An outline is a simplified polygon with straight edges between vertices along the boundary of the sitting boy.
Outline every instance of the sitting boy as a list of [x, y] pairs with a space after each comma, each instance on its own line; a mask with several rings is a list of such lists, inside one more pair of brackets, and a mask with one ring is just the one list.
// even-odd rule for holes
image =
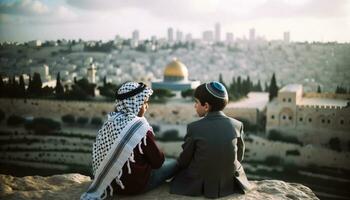
[[152, 129], [144, 116], [148, 108], [148, 99], [154, 92], [143, 83], [130, 82], [126, 82], [117, 90], [116, 97], [115, 112], [108, 113], [108, 118], [104, 123], [98, 133], [95, 141], [93, 145], [92, 159], [92, 163], [94, 179], [86, 192], [81, 196], [81, 200], [104, 199], [115, 194], [131, 195], [143, 193], [153, 189], [163, 183], [167, 179], [173, 176], [176, 166], [176, 160], [172, 159], [165, 159], [163, 152], [160, 151], [155, 142]]
[[216, 198], [226, 196], [238, 192], [244, 193], [251, 188], [251, 187], [241, 164], [243, 157], [245, 148], [243, 138], [243, 124], [239, 121], [226, 116], [222, 111], [228, 102], [228, 95], [224, 86], [220, 82], [215, 82], [205, 83], [197, 87], [194, 94], [195, 100], [195, 108], [198, 115], [203, 118], [188, 125], [184, 143], [182, 146], [183, 150], [178, 159], [178, 163], [180, 170], [172, 181], [170, 191], [171, 193], [176, 194], [192, 196], [198, 196], [203, 195], [208, 198]]

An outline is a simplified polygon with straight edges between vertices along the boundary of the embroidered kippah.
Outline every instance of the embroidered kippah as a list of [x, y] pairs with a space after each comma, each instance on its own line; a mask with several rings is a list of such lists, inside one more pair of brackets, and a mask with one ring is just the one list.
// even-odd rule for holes
[[219, 82], [215, 81], [214, 81], [205, 84], [207, 91], [212, 95], [217, 98], [224, 99], [228, 99], [228, 94], [224, 85]]

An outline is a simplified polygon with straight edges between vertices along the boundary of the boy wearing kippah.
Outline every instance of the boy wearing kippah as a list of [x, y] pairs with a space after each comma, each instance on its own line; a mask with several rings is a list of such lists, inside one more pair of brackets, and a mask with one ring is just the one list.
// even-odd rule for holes
[[203, 118], [197, 121], [188, 124], [184, 143], [182, 146], [183, 150], [178, 159], [178, 165], [180, 170], [174, 178], [171, 184], [170, 192], [176, 194], [191, 196], [198, 196], [203, 195], [208, 198], [216, 198], [226, 196], [238, 192], [243, 193], [251, 189], [251, 187], [241, 164], [244, 154], [245, 147], [243, 139], [243, 126], [242, 122], [226, 116], [222, 111], [228, 103], [228, 95], [226, 89], [221, 83], [214, 81], [215, 82], [205, 83], [197, 87], [194, 94], [195, 100], [195, 108], [198, 115]]

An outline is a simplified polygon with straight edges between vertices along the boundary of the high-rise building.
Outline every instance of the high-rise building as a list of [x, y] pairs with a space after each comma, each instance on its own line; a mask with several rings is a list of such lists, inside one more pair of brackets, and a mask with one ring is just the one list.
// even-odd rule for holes
[[215, 40], [216, 42], [220, 42], [221, 40], [221, 27], [220, 23], [216, 23], [215, 26]]
[[207, 30], [209, 31], [204, 31], [203, 34], [203, 40], [207, 42], [212, 42], [214, 38], [214, 36], [213, 31]]
[[132, 40], [136, 41], [134, 42], [139, 41], [139, 31], [138, 30], [134, 30], [132, 33]]
[[226, 35], [226, 43], [233, 43], [234, 39], [233, 33], [229, 32], [227, 32]]
[[185, 39], [185, 41], [190, 42], [192, 41], [192, 35], [193, 34], [190, 33], [186, 34]]
[[168, 40], [169, 42], [173, 42], [174, 40], [174, 32], [173, 28], [168, 28], [167, 32]]
[[290, 32], [287, 31], [283, 33], [283, 40], [285, 43], [289, 43], [290, 41]]
[[157, 38], [154, 34], [152, 37], [151, 35], [151, 40], [153, 43], [157, 41]]
[[179, 30], [177, 30], [176, 33], [176, 40], [177, 42], [181, 42], [183, 39], [183, 33]]
[[249, 31], [249, 39], [250, 41], [254, 41], [255, 39], [255, 29], [253, 28], [252, 27]]

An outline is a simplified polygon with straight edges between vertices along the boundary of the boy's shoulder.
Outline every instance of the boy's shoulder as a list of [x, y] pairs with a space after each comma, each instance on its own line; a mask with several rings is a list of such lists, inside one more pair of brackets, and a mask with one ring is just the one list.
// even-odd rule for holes
[[186, 125], [189, 127], [194, 127], [199, 126], [203, 123], [205, 123], [205, 119], [203, 118], [200, 119], [192, 122], [191, 122], [188, 124]]
[[244, 124], [240, 121], [234, 118], [230, 117], [228, 117], [233, 125], [236, 127], [241, 128], [243, 125]]
[[[242, 128], [243, 124], [242, 122], [234, 118], [226, 116], [225, 114], [224, 116], [221, 117], [223, 118], [218, 118], [215, 120], [219, 120], [221, 124], [222, 123], [226, 123], [224, 122], [232, 124], [235, 128], [236, 129], [240, 130]], [[194, 121], [188, 124], [188, 127], [193, 127], [200, 126], [204, 123], [206, 123], [206, 118], [201, 118], [201, 119]]]

